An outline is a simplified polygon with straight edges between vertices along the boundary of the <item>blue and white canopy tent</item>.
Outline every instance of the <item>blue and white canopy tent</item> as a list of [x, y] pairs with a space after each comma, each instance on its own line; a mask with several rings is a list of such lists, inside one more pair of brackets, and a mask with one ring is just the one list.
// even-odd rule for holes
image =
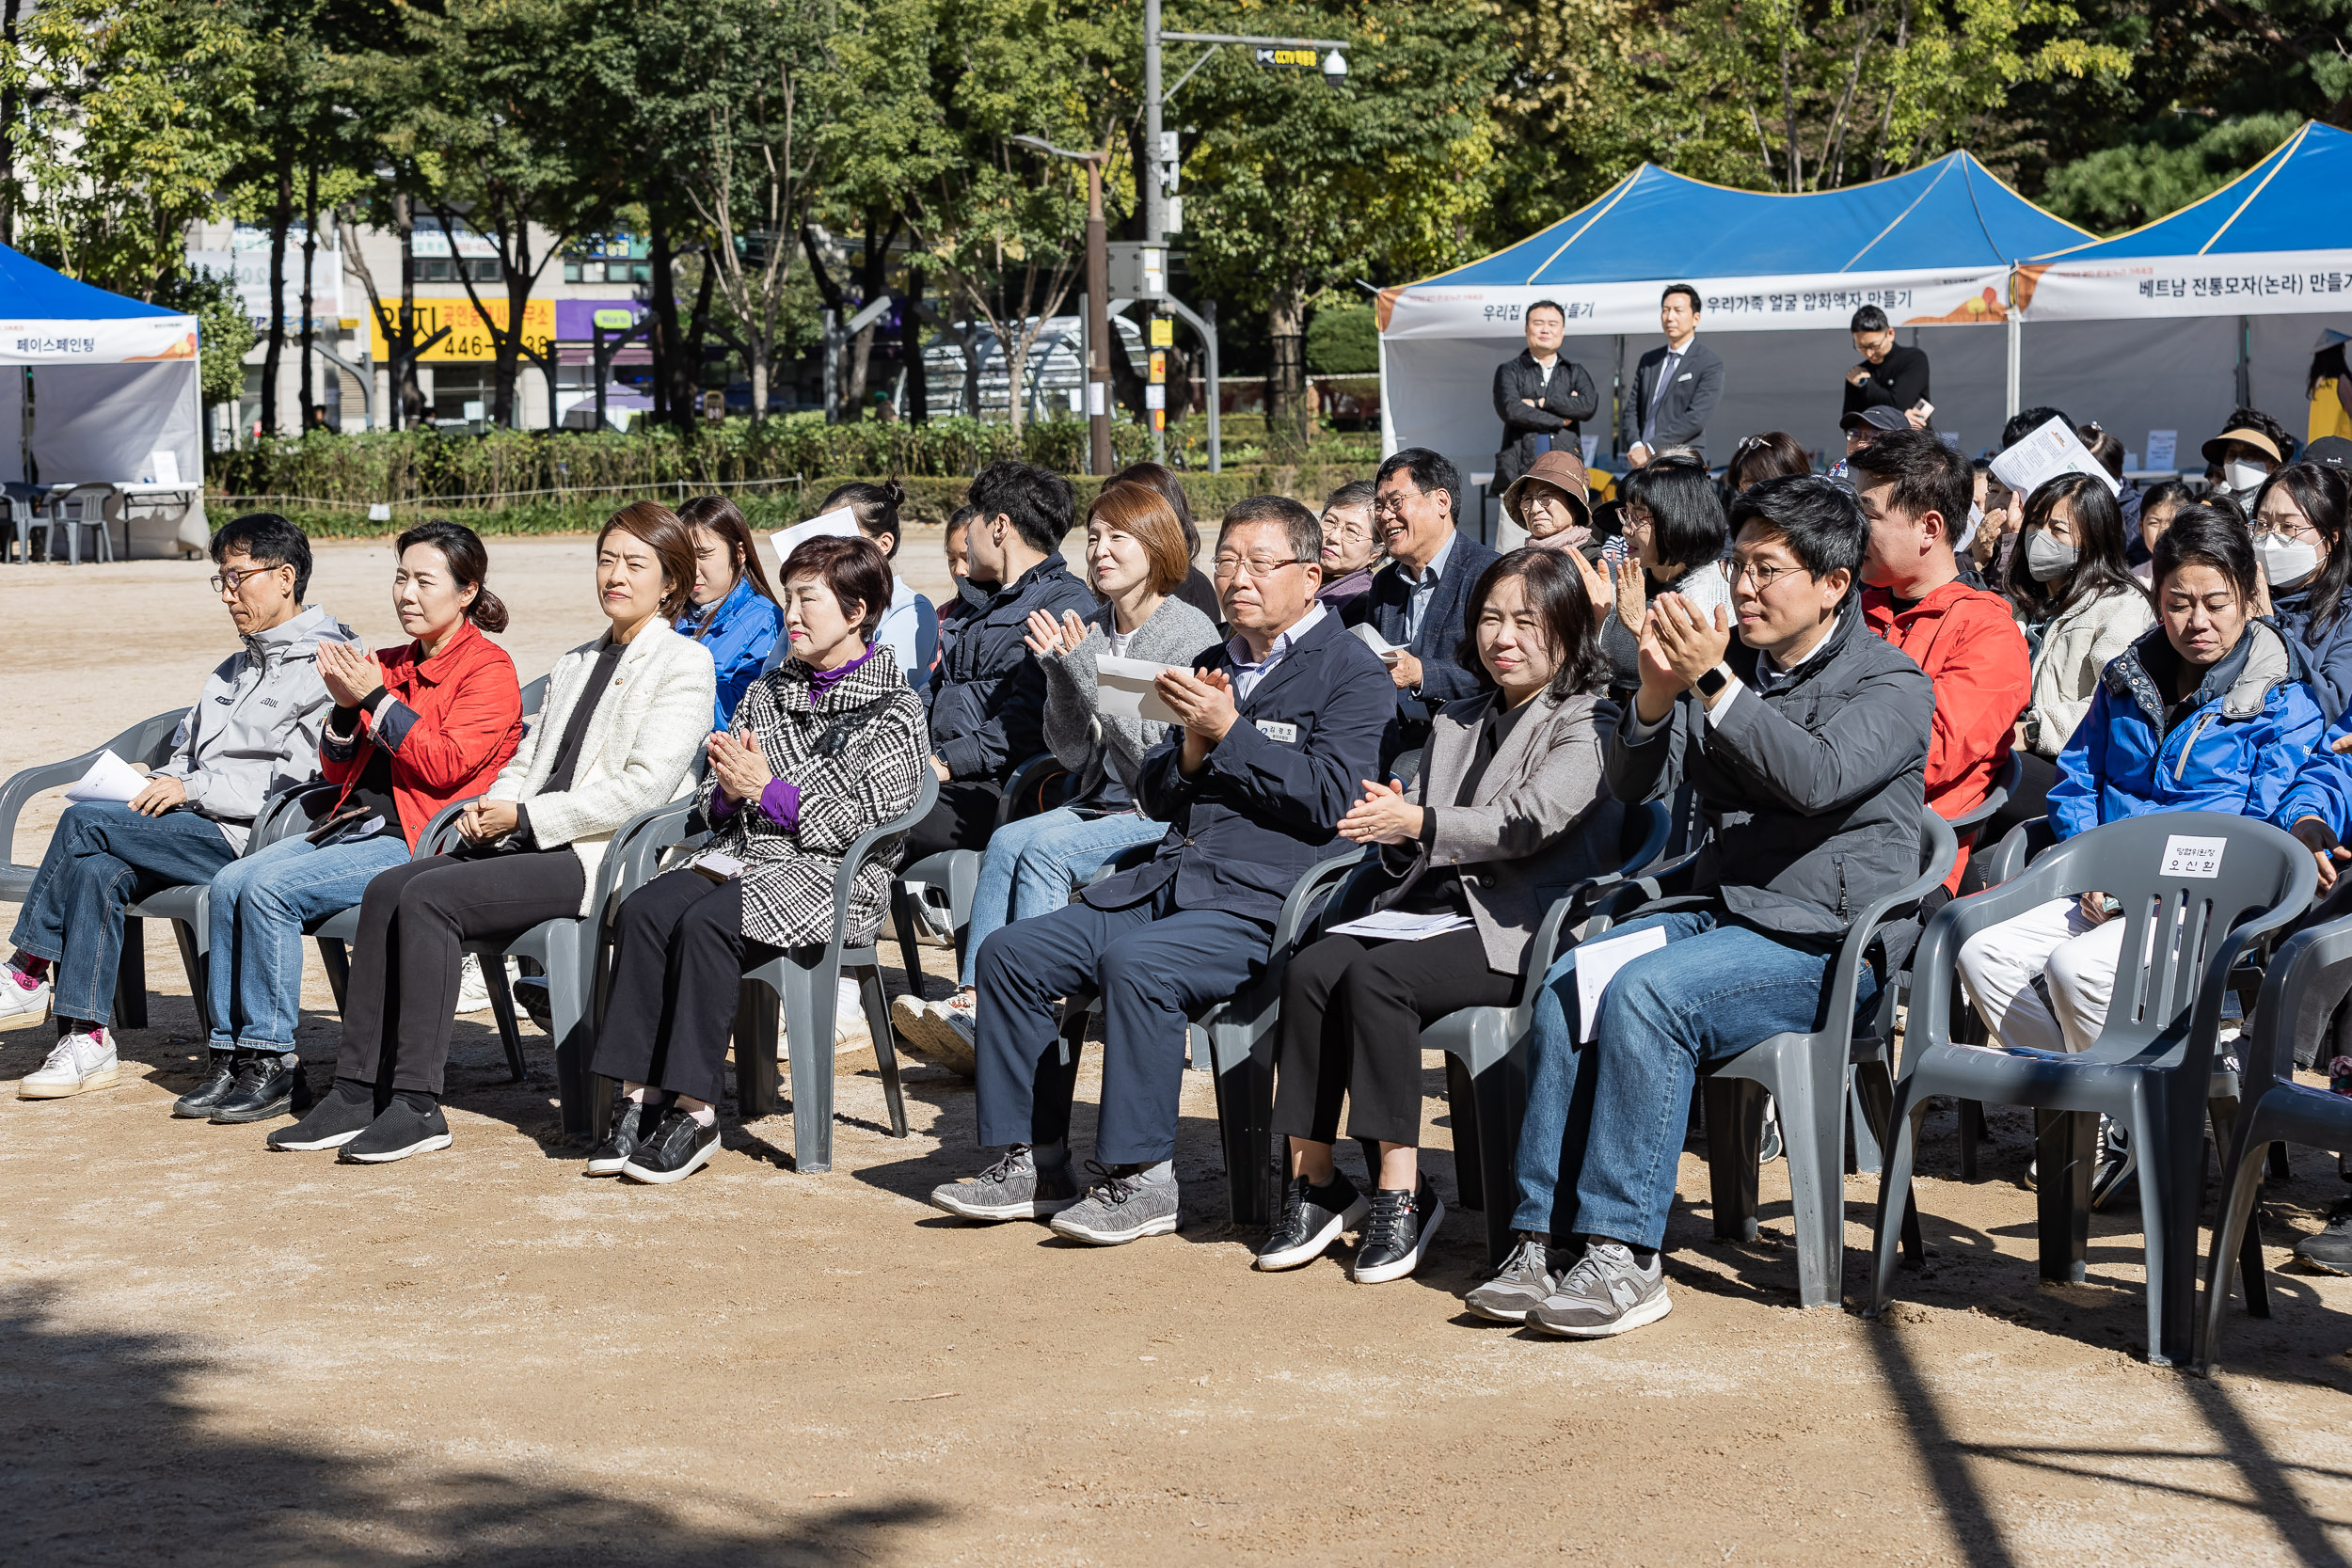
[[2022, 314], [2022, 388], [2026, 403], [2057, 405], [2077, 420], [2097, 419], [2134, 450], [2142, 451], [2150, 430], [2178, 431], [2178, 467], [2199, 470], [2197, 449], [2241, 404], [2267, 411], [2301, 438], [2307, 419], [2306, 374], [2315, 349], [2352, 329], [2352, 134], [2315, 122], [2306, 124], [2246, 174], [2206, 198], [2131, 233], [2042, 255], [2018, 267], [2015, 293]]
[[1994, 442], [2005, 419], [2005, 322], [2011, 262], [2091, 238], [2018, 196], [1963, 151], [1887, 180], [1814, 195], [1778, 195], [1717, 187], [1645, 164], [1584, 208], [1525, 241], [1452, 272], [1384, 293], [1379, 303], [1386, 445], [1427, 445], [1446, 452], [1466, 473], [1491, 468], [1502, 428], [1490, 404], [1493, 368], [1522, 347], [1521, 314], [1535, 299], [1556, 300], [1570, 315], [1564, 352], [1587, 367], [1603, 397], [1603, 411], [1585, 430], [1612, 451], [1612, 381], [1661, 341], [1658, 300], [1668, 283], [1691, 282], [1705, 300], [1699, 335], [1726, 362], [1726, 393], [1709, 421], [1708, 457], [1719, 464], [1745, 433], [1787, 429], [1810, 448], [1838, 451], [1843, 374], [1856, 362], [1847, 325], [1857, 307], [1873, 303], [1931, 356], [1935, 424], [1972, 452]]
[[[118, 295], [72, 279], [0, 245], [0, 480], [10, 483], [171, 482], [201, 487], [203, 451], [196, 318]], [[170, 532], [153, 537], [134, 530], [129, 542], [137, 555], [174, 555], [181, 551]]]

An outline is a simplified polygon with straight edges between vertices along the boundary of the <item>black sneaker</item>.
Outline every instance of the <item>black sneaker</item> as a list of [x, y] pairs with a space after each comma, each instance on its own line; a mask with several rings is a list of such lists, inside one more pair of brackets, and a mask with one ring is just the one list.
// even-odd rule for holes
[[1377, 1189], [1373, 1196], [1370, 1215], [1364, 1223], [1361, 1241], [1352, 1266], [1352, 1277], [1360, 1284], [1386, 1283], [1413, 1274], [1445, 1212], [1442, 1202], [1423, 1178], [1415, 1190]]
[[216, 1104], [210, 1118], [215, 1124], [241, 1124], [274, 1118], [288, 1114], [302, 1116], [311, 1108], [313, 1097], [305, 1069], [298, 1058], [289, 1066], [281, 1053], [265, 1051], [248, 1052], [237, 1068], [233, 1086]]
[[2352, 1275], [2352, 1198], [2338, 1203], [2330, 1212], [2323, 1231], [2300, 1241], [2294, 1250], [2295, 1260], [2311, 1271], [2333, 1275]]
[[1357, 1227], [1372, 1209], [1346, 1175], [1334, 1170], [1329, 1183], [1318, 1188], [1303, 1176], [1293, 1178], [1286, 1187], [1281, 1213], [1256, 1255], [1253, 1267], [1265, 1273], [1294, 1269], [1313, 1260], [1345, 1229]]
[[417, 1091], [395, 1091], [389, 1104], [358, 1136], [342, 1145], [339, 1158], [344, 1163], [389, 1164], [421, 1153], [449, 1148], [453, 1141], [442, 1111], [435, 1098]]
[[607, 1136], [590, 1154], [583, 1173], [590, 1177], [617, 1176], [644, 1141], [645, 1132], [656, 1119], [656, 1109], [645, 1101], [631, 1100], [616, 1089]]
[[2113, 1118], [2102, 1117], [2102, 1132], [2091, 1188], [2090, 1208], [2094, 1211], [2103, 1210], [2133, 1181], [2137, 1167], [2136, 1152], [2124, 1124]]
[[311, 1151], [342, 1148], [366, 1132], [376, 1116], [373, 1087], [355, 1080], [337, 1078], [328, 1094], [294, 1126], [274, 1130], [265, 1140], [269, 1148], [284, 1151]]
[[715, 1117], [708, 1125], [699, 1122], [688, 1112], [673, 1109], [618, 1171], [624, 1179], [643, 1183], [664, 1184], [677, 1182], [709, 1162], [719, 1144], [720, 1136]]
[[175, 1100], [170, 1112], [173, 1117], [198, 1119], [210, 1117], [218, 1102], [230, 1092], [237, 1068], [245, 1053], [234, 1049], [226, 1051], [211, 1049], [203, 1081], [199, 1086]]
[[537, 1026], [543, 1033], [552, 1035], [552, 1013], [548, 982], [545, 976], [520, 976], [510, 982], [510, 993], [514, 1002]]

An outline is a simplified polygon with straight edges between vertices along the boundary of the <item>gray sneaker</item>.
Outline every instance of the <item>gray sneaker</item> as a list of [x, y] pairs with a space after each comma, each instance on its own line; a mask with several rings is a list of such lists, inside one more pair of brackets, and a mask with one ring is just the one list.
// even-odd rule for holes
[[1655, 1254], [1647, 1271], [1637, 1266], [1629, 1248], [1616, 1242], [1590, 1242], [1582, 1258], [1565, 1275], [1552, 1294], [1526, 1314], [1526, 1325], [1549, 1334], [1574, 1338], [1596, 1338], [1611, 1337], [1651, 1323], [1671, 1312], [1671, 1302], [1662, 1278], [1662, 1254]]
[[1079, 1202], [1079, 1196], [1065, 1165], [1041, 1173], [1028, 1146], [1016, 1146], [977, 1177], [937, 1187], [930, 1195], [932, 1205], [959, 1217], [983, 1222], [1041, 1218], [1060, 1213]]
[[1559, 1280], [1552, 1264], [1552, 1250], [1546, 1237], [1521, 1233], [1516, 1247], [1493, 1278], [1470, 1291], [1465, 1298], [1467, 1306], [1476, 1314], [1495, 1321], [1517, 1323], [1525, 1322], [1529, 1313], [1551, 1295]]
[[1172, 1176], [1149, 1181], [1140, 1173], [1119, 1175], [1089, 1160], [1088, 1169], [1096, 1179], [1082, 1200], [1054, 1216], [1050, 1227], [1057, 1235], [1097, 1245], [1120, 1245], [1147, 1236], [1175, 1233], [1179, 1225], [1179, 1187]]

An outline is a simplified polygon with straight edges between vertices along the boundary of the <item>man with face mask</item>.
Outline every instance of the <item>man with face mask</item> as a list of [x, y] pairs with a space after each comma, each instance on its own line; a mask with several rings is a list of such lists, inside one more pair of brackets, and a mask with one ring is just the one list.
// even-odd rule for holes
[[2266, 479], [2282, 465], [2287, 438], [2283, 428], [2274, 420], [2259, 411], [2242, 408], [2233, 412], [2223, 432], [2202, 445], [2201, 453], [2209, 465], [2218, 468], [2217, 486], [2248, 515], [2251, 514], [2254, 499]]

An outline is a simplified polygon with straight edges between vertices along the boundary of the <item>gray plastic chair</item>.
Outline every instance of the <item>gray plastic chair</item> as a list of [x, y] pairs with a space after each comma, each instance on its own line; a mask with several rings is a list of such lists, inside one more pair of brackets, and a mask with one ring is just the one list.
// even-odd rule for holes
[[[898, 932], [908, 993], [919, 1001], [924, 995], [916, 933], [918, 927], [914, 884], [945, 886], [948, 893], [951, 932], [959, 965], [963, 956], [974, 897], [984, 856], [983, 849], [958, 848], [936, 852], [902, 868], [892, 881], [889, 895], [890, 915]], [[1020, 808], [1031, 784], [1041, 785], [1053, 772], [1066, 771], [1051, 753], [1039, 753], [1018, 766], [1008, 779], [998, 804], [995, 825], [998, 829], [1025, 815]]]
[[857, 871], [872, 856], [896, 854], [905, 835], [935, 807], [939, 785], [932, 771], [925, 768], [915, 802], [898, 818], [867, 831], [845, 850], [834, 883], [834, 929], [826, 943], [794, 948], [743, 974], [735, 1030], [739, 1114], [747, 1121], [774, 1113], [777, 1104], [776, 1036], [779, 1000], [783, 1007], [790, 1056], [795, 1167], [804, 1174], [828, 1171], [832, 1164], [837, 978], [846, 970], [855, 974], [875, 1048], [894, 1138], [909, 1135], [898, 1065], [875, 942], [857, 947], [845, 946], [850, 893]]
[[2230, 1261], [2236, 1257], [2249, 1316], [2268, 1319], [2270, 1308], [2260, 1234], [2249, 1225], [2264, 1177], [2265, 1156], [2273, 1146], [2290, 1142], [2341, 1153], [2352, 1149], [2352, 1098], [2295, 1082], [2295, 1042], [2324, 1027], [2352, 982], [2352, 916], [2299, 932], [2280, 946], [2268, 966], [2241, 1051], [2241, 1081], [2247, 1090], [2225, 1157], [2227, 1182], [2208, 1256], [2198, 1367], [2209, 1373], [2218, 1363], [2221, 1333], [2231, 1293]]
[[51, 562], [56, 559], [56, 536], [61, 530], [66, 535], [69, 564], [81, 564], [83, 533], [87, 529], [93, 537], [91, 560], [111, 562], [115, 558], [109, 515], [119, 509], [116, 487], [109, 483], [97, 482], [77, 484], [49, 498], [47, 522], [36, 519], [32, 525], [34, 531], [47, 530], [46, 549]]
[[[2215, 1046], [2225, 991], [2239, 954], [2307, 910], [2317, 876], [2311, 853], [2286, 832], [2256, 819], [2210, 813], [2169, 812], [2106, 824], [2055, 846], [2010, 882], [1947, 906], [1930, 924], [1917, 950], [1902, 1074], [1893, 1092], [1894, 1140], [1883, 1179], [1870, 1310], [1876, 1316], [1892, 1295], [1895, 1232], [1909, 1212], [1918, 1115], [1931, 1095], [2032, 1106], [2042, 1112], [2037, 1191], [2042, 1277], [2061, 1282], [2084, 1279], [2098, 1113], [2106, 1113], [2126, 1125], [2137, 1148], [2146, 1243], [2149, 1359], [2167, 1366], [2188, 1361], [2194, 1343], [2198, 1213], [2203, 1167], [2203, 1127], [2209, 1101], [2236, 1099], [2234, 1074], [2215, 1072]], [[2122, 954], [2105, 1027], [2089, 1051], [2074, 1053], [1953, 1045], [1947, 1037], [1957, 951], [1970, 936], [2052, 900], [2095, 890], [2112, 895], [2123, 905]], [[2163, 871], [2169, 839], [2222, 839], [2221, 864], [2211, 878]]]

